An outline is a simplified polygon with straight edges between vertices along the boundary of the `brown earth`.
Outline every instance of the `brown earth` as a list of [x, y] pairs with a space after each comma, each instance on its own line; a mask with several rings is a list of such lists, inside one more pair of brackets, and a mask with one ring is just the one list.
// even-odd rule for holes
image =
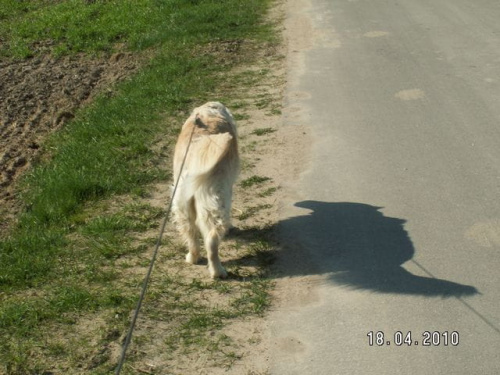
[[116, 53], [109, 57], [91, 58], [81, 55], [57, 58], [47, 55], [22, 61], [0, 61], [0, 216], [4, 216], [0, 223], [0, 234], [5, 230], [20, 207], [14, 196], [14, 184], [36, 158], [43, 139], [50, 133], [64, 125], [67, 121], [75, 116], [75, 111], [105, 89], [110, 92], [114, 83], [132, 74], [140, 66], [141, 57], [128, 53]]

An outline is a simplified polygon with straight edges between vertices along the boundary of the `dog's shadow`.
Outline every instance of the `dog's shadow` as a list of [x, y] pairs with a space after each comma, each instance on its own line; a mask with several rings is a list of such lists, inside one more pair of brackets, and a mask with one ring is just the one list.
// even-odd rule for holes
[[[369, 290], [374, 292], [419, 295], [431, 297], [457, 297], [473, 295], [478, 293], [475, 287], [440, 279], [433, 275], [413, 259], [415, 252], [414, 246], [404, 226], [405, 220], [383, 216], [378, 207], [357, 203], [334, 203], [314, 201], [302, 201], [294, 205], [310, 211], [277, 223], [278, 239], [276, 243], [278, 250], [275, 273], [278, 277], [312, 275], [327, 275], [328, 279], [333, 283], [351, 288]], [[402, 265], [410, 261], [422, 276], [418, 276], [407, 271]]]

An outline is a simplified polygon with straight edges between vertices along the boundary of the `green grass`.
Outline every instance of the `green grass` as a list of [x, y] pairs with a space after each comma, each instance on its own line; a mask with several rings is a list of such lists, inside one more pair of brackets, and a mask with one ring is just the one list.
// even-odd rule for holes
[[[247, 309], [252, 313], [260, 314], [267, 308], [269, 304], [268, 292], [269, 284], [264, 287], [262, 286], [263, 280], [253, 280], [249, 285], [246, 292], [232, 302], [232, 306], [239, 310], [241, 313]], [[264, 283], [269, 283], [269, 281], [264, 281]]]
[[[207, 348], [217, 342], [210, 333], [222, 327], [227, 320], [250, 315], [261, 315], [269, 305], [269, 292], [272, 285], [271, 280], [261, 277], [250, 277], [247, 282], [238, 284], [236, 288], [225, 282], [220, 281], [201, 286], [197, 284], [193, 290], [193, 285], [177, 279], [169, 279], [169, 289], [176, 292], [167, 293], [162, 291], [155, 298], [155, 302], [150, 302], [146, 312], [149, 316], [154, 315], [155, 319], [164, 320], [164, 313], [157, 309], [165, 310], [165, 306], [169, 306], [169, 319], [176, 322], [178, 329], [172, 330], [172, 334], [166, 335], [165, 344], [173, 350], [183, 346], [187, 350], [194, 346], [199, 345]], [[226, 297], [225, 302], [228, 306], [212, 306], [205, 298], [189, 298], [192, 293], [201, 296], [211, 291]], [[269, 261], [269, 255], [258, 255], [250, 251], [247, 256], [259, 262], [266, 258], [265, 262]]]
[[252, 187], [256, 185], [259, 185], [267, 181], [271, 180], [269, 177], [253, 175], [253, 176], [247, 178], [240, 182], [240, 186], [244, 188], [247, 188]]
[[261, 136], [266, 135], [272, 133], [276, 131], [276, 129], [270, 128], [257, 128], [259, 129], [255, 129], [251, 134], [258, 135], [256, 136]]
[[[44, 331], [40, 330], [40, 326], [48, 322], [52, 324], [59, 323], [70, 325], [75, 323], [73, 313], [80, 314], [105, 308], [111, 308], [117, 311], [126, 311], [133, 306], [133, 298], [123, 296], [121, 292], [116, 290], [89, 290], [79, 285], [64, 285], [53, 289], [50, 294], [42, 297], [26, 299], [21, 298], [11, 299], [3, 303], [0, 312], [0, 329], [6, 336], [14, 338], [19, 342], [30, 340], [38, 340], [43, 338]], [[0, 348], [4, 365], [9, 363], [9, 348], [14, 343], [4, 339], [0, 344]]]
[[270, 187], [260, 193], [258, 193], [258, 196], [262, 198], [271, 196], [279, 189], [276, 187]]
[[261, 0], [253, 1], [175, 0], [148, 0], [94, 1], [70, 0], [53, 2], [40, 0], [36, 1], [0, 0], [0, 33], [5, 41], [0, 48], [0, 55], [18, 58], [23, 58], [34, 55], [42, 48], [49, 48], [57, 55], [70, 53], [111, 51], [126, 44], [129, 49], [139, 50], [172, 42], [176, 44], [189, 42], [195, 40], [202, 43], [214, 38], [240, 38], [256, 31], [255, 24], [260, 18], [265, 2]]
[[272, 207], [272, 205], [268, 204], [258, 204], [260, 205], [249, 207], [247, 207], [237, 218], [242, 221], [254, 216], [255, 215], [259, 212], [263, 210], [268, 209]]

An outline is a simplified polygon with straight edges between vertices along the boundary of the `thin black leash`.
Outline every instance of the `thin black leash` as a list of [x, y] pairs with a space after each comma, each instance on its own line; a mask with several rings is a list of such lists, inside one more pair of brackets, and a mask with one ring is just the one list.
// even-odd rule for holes
[[[171, 197], [161, 228], [149, 267], [148, 271], [144, 280], [142, 289], [127, 336], [122, 349], [121, 355], [115, 374], [119, 375], [125, 361], [126, 353], [131, 341], [133, 333], [142, 303], [144, 299], [149, 281], [161, 242], [171, 211], [173, 203], [173, 199], [175, 195], [188, 153], [196, 126], [196, 124], [192, 129], [187, 147], [173, 191]], [[198, 122], [198, 117], [196, 117], [195, 124]]]

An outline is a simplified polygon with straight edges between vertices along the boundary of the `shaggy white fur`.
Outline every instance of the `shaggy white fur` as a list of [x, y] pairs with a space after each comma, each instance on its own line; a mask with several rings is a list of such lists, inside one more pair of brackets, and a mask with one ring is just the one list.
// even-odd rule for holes
[[[194, 264], [200, 260], [200, 232], [203, 239], [207, 253], [209, 271], [212, 278], [226, 278], [227, 274], [220, 261], [218, 253], [219, 243], [230, 227], [230, 217], [233, 185], [237, 177], [239, 169], [239, 161], [236, 124], [229, 110], [219, 102], [209, 102], [195, 109], [184, 124], [175, 147], [174, 160], [174, 178], [179, 178], [179, 185], [173, 201], [173, 211], [178, 230], [185, 241], [189, 251], [186, 257], [186, 262]], [[193, 134], [183, 169], [180, 178], [179, 173], [190, 139]]]

